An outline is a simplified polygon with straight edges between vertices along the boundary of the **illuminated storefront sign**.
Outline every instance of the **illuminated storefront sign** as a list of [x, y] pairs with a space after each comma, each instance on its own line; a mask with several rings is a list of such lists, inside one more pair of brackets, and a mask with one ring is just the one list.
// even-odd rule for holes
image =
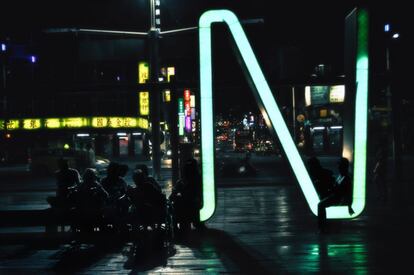
[[184, 104], [185, 108], [185, 112], [186, 116], [190, 116], [191, 115], [191, 111], [190, 102], [186, 101]]
[[69, 128], [75, 128], [88, 127], [89, 125], [89, 120], [86, 118], [79, 117], [76, 117], [72, 118], [65, 118], [61, 119], [62, 123], [62, 127]]
[[185, 120], [185, 116], [183, 114], [179, 114], [179, 122], [178, 124], [179, 136], [183, 136], [184, 134]]
[[138, 67], [138, 84], [142, 84], [146, 83], [149, 78], [149, 66], [147, 62], [139, 62]]
[[178, 101], [178, 111], [179, 115], [180, 113], [184, 114], [184, 103], [182, 98], [179, 98]]
[[344, 102], [345, 96], [345, 85], [335, 85], [333, 86], [305, 86], [305, 102], [306, 106], [315, 105], [324, 105], [330, 103], [340, 103]]
[[169, 90], [165, 90], [163, 93], [163, 101], [166, 102], [170, 102], [171, 100], [171, 91]]
[[335, 85], [337, 86], [332, 86], [330, 87], [329, 98], [329, 102], [332, 103], [340, 103], [344, 102], [345, 96], [345, 86], [343, 85]]
[[149, 103], [150, 105], [149, 98], [149, 92], [145, 91], [139, 93], [139, 109], [140, 115], [149, 115]]
[[[21, 130], [60, 129], [94, 128], [134, 128], [149, 129], [149, 123], [147, 119], [139, 117], [70, 117], [68, 118], [54, 118], [36, 119], [32, 118], [20, 119], [14, 119], [8, 120], [7, 126], [7, 130]], [[0, 129], [4, 130], [4, 120], [0, 120]]]
[[105, 117], [96, 117], [92, 118], [92, 127], [95, 128], [104, 128], [108, 127], [108, 119]]
[[137, 127], [137, 121], [135, 118], [123, 117], [109, 117], [108, 120], [108, 127], [113, 128], [133, 128]]
[[29, 130], [33, 129], [37, 129], [41, 128], [41, 120], [39, 119], [24, 119], [23, 122], [23, 128]]
[[[213, 215], [215, 208], [215, 184], [214, 135], [212, 69], [211, 24], [218, 22], [223, 22], [227, 25], [239, 51], [247, 72], [255, 86], [263, 116], [268, 125], [272, 125], [279, 139], [307, 202], [312, 212], [317, 216], [317, 206], [320, 200], [305, 166], [292, 138], [271, 90], [265, 78], [254, 53], [238, 19], [230, 10], [212, 10], [204, 13], [199, 20], [200, 85], [201, 124], [202, 170], [203, 192], [203, 207], [200, 211], [200, 220], [205, 221]], [[353, 201], [352, 206], [355, 212], [353, 216], [349, 214], [346, 206], [335, 206], [327, 208], [327, 218], [353, 218], [362, 213], [365, 203], [366, 165], [366, 148], [368, 81], [368, 48], [367, 44], [368, 34], [368, 14], [362, 9], [358, 16], [358, 43], [356, 73], [357, 87], [355, 109], [355, 141], [354, 156]]]
[[185, 91], [184, 89], [184, 100], [185, 102], [189, 102], [190, 100], [191, 94], [190, 90], [186, 89]]
[[59, 128], [61, 127], [61, 123], [60, 119], [56, 118], [51, 118], [49, 119], [45, 119], [44, 122], [44, 126], [45, 128], [54, 129]]
[[[9, 121], [8, 119], [6, 126], [7, 130], [14, 130], [19, 129], [20, 124], [19, 121], [19, 120], [14, 119], [10, 119]], [[1, 124], [3, 127], [4, 129], [4, 121], [2, 121]]]
[[184, 102], [183, 98], [178, 98], [178, 118], [179, 116], [178, 124], [178, 128], [179, 136], [183, 136], [184, 135], [185, 119], [184, 106]]
[[175, 67], [168, 67], [167, 70], [167, 81], [170, 82], [170, 77], [175, 75]]
[[190, 116], [186, 116], [185, 119], [185, 128], [187, 132], [191, 132], [191, 118]]

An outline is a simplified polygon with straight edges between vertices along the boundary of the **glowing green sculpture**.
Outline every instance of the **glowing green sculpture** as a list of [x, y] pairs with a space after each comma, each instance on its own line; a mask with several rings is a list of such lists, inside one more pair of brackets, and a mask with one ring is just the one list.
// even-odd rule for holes
[[[200, 212], [201, 222], [208, 219], [214, 214], [216, 197], [215, 193], [214, 152], [214, 136], [212, 82], [211, 23], [222, 22], [227, 24], [236, 44], [247, 71], [255, 87], [256, 96], [264, 108], [263, 116], [267, 123], [271, 123], [280, 141], [305, 197], [312, 212], [316, 215], [319, 198], [304, 164], [291, 136], [277, 104], [246, 36], [237, 17], [230, 10], [212, 10], [204, 13], [199, 20], [200, 73], [201, 139], [202, 157], [201, 161], [202, 165], [203, 195], [204, 204]], [[351, 217], [348, 212], [347, 207], [343, 206], [328, 207], [327, 212], [327, 218], [354, 218], [362, 212], [365, 202], [366, 151], [368, 83], [368, 51], [366, 42], [368, 29], [367, 23], [368, 19], [366, 12], [361, 12], [358, 19], [358, 31], [357, 88], [356, 96], [355, 117], [356, 122], [355, 127], [354, 170], [354, 178], [353, 207], [356, 213]]]

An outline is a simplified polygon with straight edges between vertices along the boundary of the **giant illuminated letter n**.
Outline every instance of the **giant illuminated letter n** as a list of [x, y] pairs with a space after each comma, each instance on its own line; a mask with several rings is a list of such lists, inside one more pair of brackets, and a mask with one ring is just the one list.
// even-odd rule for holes
[[[213, 113], [212, 78], [211, 29], [212, 23], [223, 22], [227, 25], [239, 51], [248, 74], [254, 86], [254, 94], [259, 101], [265, 121], [272, 127], [279, 139], [311, 211], [316, 215], [319, 198], [304, 164], [291, 136], [273, 95], [259, 65], [247, 38], [238, 19], [230, 10], [212, 10], [204, 13], [199, 20], [200, 73], [201, 126], [201, 132], [203, 197], [204, 204], [200, 212], [200, 220], [205, 221], [213, 215], [215, 208], [215, 196], [214, 147], [215, 137]], [[358, 16], [358, 21], [356, 79], [355, 110], [354, 147], [351, 151], [347, 147], [347, 152], [343, 152], [344, 156], [350, 157], [348, 152], [352, 152], [351, 160], [354, 165], [353, 174], [353, 202], [352, 206], [355, 212], [353, 216], [349, 215], [347, 206], [336, 206], [327, 208], [327, 218], [353, 218], [360, 214], [363, 210], [365, 202], [367, 124], [368, 74], [367, 30], [367, 12], [361, 11]]]

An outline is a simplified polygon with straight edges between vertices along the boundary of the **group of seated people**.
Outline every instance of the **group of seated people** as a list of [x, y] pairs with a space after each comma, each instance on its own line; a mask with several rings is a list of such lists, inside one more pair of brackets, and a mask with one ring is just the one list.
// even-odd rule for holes
[[[67, 161], [62, 159], [59, 163], [59, 169], [56, 173], [57, 187], [56, 197], [49, 197], [48, 200], [52, 208], [70, 210], [76, 215], [77, 220], [91, 222], [102, 220], [118, 223], [130, 222], [159, 227], [165, 220], [167, 213], [167, 200], [160, 186], [156, 180], [148, 175], [148, 167], [144, 164], [137, 164], [132, 175], [134, 185], [128, 185], [124, 178], [128, 170], [128, 166], [112, 162], [108, 165], [106, 177], [100, 180], [95, 169], [87, 168], [81, 177], [77, 170], [69, 167]], [[200, 220], [196, 213], [200, 210], [201, 187], [201, 178], [197, 172], [197, 162], [189, 161], [183, 172], [183, 178], [178, 182], [171, 195], [170, 200], [174, 207], [177, 220], [190, 222], [195, 219]], [[190, 210], [195, 206], [197, 210]], [[68, 215], [64, 211], [61, 215]], [[198, 200], [197, 204], [192, 202]]]

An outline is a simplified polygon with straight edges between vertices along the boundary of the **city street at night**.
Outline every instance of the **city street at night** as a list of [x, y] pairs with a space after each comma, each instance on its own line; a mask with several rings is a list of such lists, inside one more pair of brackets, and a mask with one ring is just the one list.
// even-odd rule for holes
[[414, 95], [412, 91], [413, 33], [409, 25], [412, 15], [408, 4], [362, 1], [280, 1], [174, 0], [104, 0], [40, 1], [4, 0], [1, 6], [0, 27], [0, 274], [408, 274], [414, 242], [414, 175], [410, 172], [414, 166]]

